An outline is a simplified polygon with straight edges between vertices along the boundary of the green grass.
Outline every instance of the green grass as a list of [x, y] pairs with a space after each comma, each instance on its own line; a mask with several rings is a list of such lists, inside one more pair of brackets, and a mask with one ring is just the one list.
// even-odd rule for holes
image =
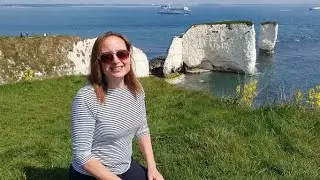
[[277, 25], [280, 23], [276, 21], [265, 21], [267, 22], [262, 22], [259, 24], [264, 25], [270, 24]]
[[203, 25], [203, 24], [207, 25], [211, 25], [224, 24], [228, 25], [235, 24], [245, 24], [249, 26], [252, 26], [253, 24], [253, 22], [251, 21], [242, 20], [238, 20], [236, 21], [225, 21], [209, 22], [205, 22], [197, 24], [193, 24], [196, 25]]
[[[152, 135], [154, 150], [159, 169], [167, 180], [188, 179], [192, 180], [215, 179], [320, 179], [320, 111], [303, 109], [288, 106], [263, 108], [254, 110], [227, 103], [203, 93], [195, 91], [189, 91], [176, 87], [156, 78], [152, 77], [141, 80], [145, 89], [148, 119]], [[70, 121], [70, 107], [76, 91], [85, 84], [85, 77], [65, 77], [49, 80], [29, 82], [0, 86], [0, 137], [0, 179], [26, 179], [30, 180], [41, 179], [67, 179], [67, 173], [71, 158]], [[135, 157], [142, 162], [136, 146], [134, 146]]]
[[173, 79], [178, 77], [182, 75], [183, 75], [183, 74], [176, 72], [174, 73], [172, 73], [165, 76], [166, 79]]
[[229, 25], [234, 24], [245, 24], [249, 26], [252, 26], [253, 24], [253, 22], [251, 21], [242, 20], [239, 20], [235, 21], [220, 21], [212, 23], [214, 24], [225, 24]]
[[253, 24], [253, 22], [252, 21], [240, 20], [236, 20], [234, 21], [225, 21], [209, 22], [205, 22], [197, 24], [194, 24], [190, 27], [194, 27], [200, 25], [221, 25], [225, 24], [229, 30], [233, 30], [232, 29], [231, 25], [240, 24], [246, 24], [246, 25], [251, 27]]

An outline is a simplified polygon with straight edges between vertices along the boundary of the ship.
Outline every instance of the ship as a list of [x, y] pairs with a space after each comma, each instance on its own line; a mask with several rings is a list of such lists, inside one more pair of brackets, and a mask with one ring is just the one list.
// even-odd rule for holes
[[190, 7], [184, 6], [178, 6], [174, 5], [174, 6], [169, 4], [167, 5], [161, 5], [158, 10], [158, 13], [163, 14], [188, 14], [192, 11], [188, 8]]
[[314, 6], [316, 7], [309, 8], [309, 10], [320, 10], [320, 6]]

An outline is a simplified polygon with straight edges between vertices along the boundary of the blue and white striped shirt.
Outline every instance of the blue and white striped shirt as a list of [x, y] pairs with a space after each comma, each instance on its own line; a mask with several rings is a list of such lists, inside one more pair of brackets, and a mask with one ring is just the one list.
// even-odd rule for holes
[[128, 170], [130, 166], [132, 153], [132, 141], [134, 136], [138, 138], [149, 134], [149, 130], [146, 118], [146, 111], [145, 106], [144, 93], [138, 93], [137, 98], [136, 99], [127, 87], [124, 88], [108, 89], [105, 98], [105, 103], [101, 103], [97, 100], [93, 85], [87, 85], [79, 90], [73, 102], [71, 114], [72, 134], [72, 150], [73, 154], [72, 165], [75, 170], [83, 174], [90, 175], [87, 171], [83, 169], [83, 165], [91, 158], [94, 158], [101, 162], [108, 170], [115, 174], [122, 174]]

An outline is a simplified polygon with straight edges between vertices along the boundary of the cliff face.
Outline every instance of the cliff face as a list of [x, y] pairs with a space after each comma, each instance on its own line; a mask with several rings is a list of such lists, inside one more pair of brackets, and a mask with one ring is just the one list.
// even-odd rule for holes
[[[30, 79], [41, 76], [79, 75], [80, 74], [85, 75], [89, 74], [91, 50], [96, 39], [86, 39], [82, 40], [78, 37], [64, 36], [51, 36], [41, 37], [36, 37], [23, 38], [17, 37], [0, 37], [0, 84], [18, 81], [26, 79]], [[137, 77], [148, 76], [149, 72], [148, 60], [145, 54], [140, 50], [136, 48], [133, 48], [132, 56], [135, 62], [134, 70], [136, 70]]]
[[143, 53], [143, 51], [135, 47], [133, 47], [132, 58], [133, 58], [132, 67], [137, 77], [145, 77], [149, 76], [149, 62], [145, 53]]
[[253, 74], [255, 70], [256, 57], [255, 38], [255, 32], [253, 24], [249, 24], [238, 22], [220, 22], [222, 23], [205, 24], [193, 25], [182, 37], [183, 42], [182, 45], [182, 54], [183, 62], [189, 67], [198, 67], [202, 62], [211, 63], [212, 67], [208, 67], [208, 69], [213, 69], [225, 71], [237, 71], [244, 72], [249, 74]]
[[94, 39], [83, 39], [85, 40], [75, 42], [72, 49], [68, 54], [67, 56], [69, 60], [70, 60], [74, 63], [74, 67], [69, 71], [69, 74], [79, 74], [86, 75], [90, 73], [90, 65], [91, 51], [96, 38], [92, 38]]
[[[86, 40], [76, 42], [73, 46], [73, 47], [72, 51], [68, 53], [68, 57], [75, 65], [69, 72], [69, 74], [79, 74], [88, 75], [90, 70], [90, 61], [92, 48], [96, 38], [92, 39], [84, 39]], [[134, 71], [137, 77], [144, 77], [149, 76], [149, 62], [145, 53], [139, 49], [133, 46], [132, 53], [131, 55], [133, 60], [132, 65]]]
[[164, 75], [171, 74], [169, 73], [175, 72], [183, 65], [182, 52], [182, 38], [178, 37], [174, 37], [170, 46], [167, 57], [164, 64], [163, 71]]
[[37, 36], [35, 37], [24, 38], [16, 37], [0, 37], [0, 49], [1, 53], [0, 58], [0, 83], [12, 82], [21, 80], [25, 78], [25, 74], [31, 71], [35, 74], [50, 76], [61, 75], [68, 74], [68, 70], [75, 65], [69, 60], [67, 56], [68, 52], [72, 50], [72, 44], [80, 40], [80, 37], [62, 36], [51, 36], [43, 37]]
[[259, 37], [259, 49], [263, 51], [269, 52], [273, 52], [276, 44], [278, 32], [278, 23], [276, 22], [263, 22], [265, 23], [261, 23], [261, 25]]

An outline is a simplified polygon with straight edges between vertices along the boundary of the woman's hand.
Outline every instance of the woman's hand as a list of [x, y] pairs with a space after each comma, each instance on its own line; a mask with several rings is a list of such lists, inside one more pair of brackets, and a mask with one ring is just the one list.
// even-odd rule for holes
[[164, 180], [163, 176], [162, 176], [156, 168], [149, 168], [148, 166], [148, 180]]
[[[113, 180], [123, 180], [117, 176], [114, 176], [115, 177], [111, 179]], [[100, 180], [104, 180], [102, 179], [97, 179]]]

